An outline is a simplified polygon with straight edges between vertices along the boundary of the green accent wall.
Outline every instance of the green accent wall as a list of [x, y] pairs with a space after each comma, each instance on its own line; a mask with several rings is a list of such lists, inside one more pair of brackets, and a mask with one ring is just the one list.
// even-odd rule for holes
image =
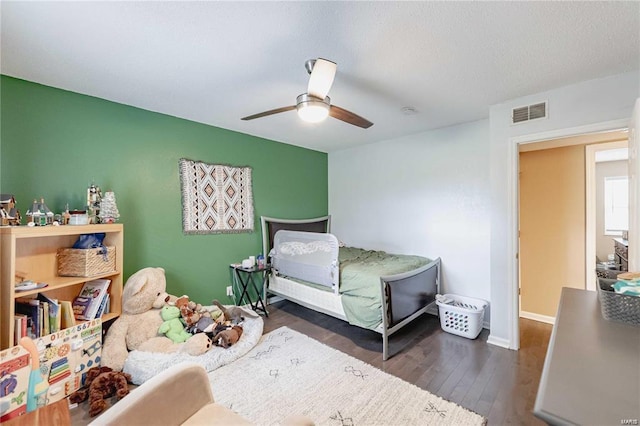
[[[94, 182], [103, 190], [114, 190], [125, 231], [124, 269], [126, 278], [144, 266], [165, 267], [168, 291], [176, 295], [188, 294], [191, 299], [206, 305], [214, 298], [230, 303], [225, 291], [231, 280], [229, 265], [261, 252], [260, 215], [289, 218], [313, 217], [328, 214], [327, 154], [256, 137], [1, 75], [0, 180], [0, 192], [14, 194], [23, 217], [34, 199], [43, 197], [49, 208], [56, 213], [62, 212], [67, 202], [71, 209], [85, 207], [87, 186]], [[182, 230], [182, 210], [178, 162], [180, 158], [216, 163], [252, 167], [255, 221], [253, 233], [197, 235], [183, 235]]]

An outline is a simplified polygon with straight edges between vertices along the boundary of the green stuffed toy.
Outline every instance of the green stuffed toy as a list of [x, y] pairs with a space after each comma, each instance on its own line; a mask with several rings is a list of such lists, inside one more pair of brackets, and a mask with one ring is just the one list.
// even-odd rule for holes
[[164, 321], [159, 328], [158, 332], [165, 335], [175, 343], [181, 343], [193, 336], [185, 330], [185, 327], [181, 319], [181, 314], [180, 309], [176, 306], [166, 305], [161, 310], [161, 316]]

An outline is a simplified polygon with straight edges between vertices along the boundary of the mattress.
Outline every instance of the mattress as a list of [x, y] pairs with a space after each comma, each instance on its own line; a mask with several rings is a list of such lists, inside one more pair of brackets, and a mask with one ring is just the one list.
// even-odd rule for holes
[[369, 329], [375, 329], [382, 321], [381, 277], [388, 277], [418, 269], [430, 263], [429, 259], [421, 256], [389, 254], [383, 251], [366, 250], [352, 247], [341, 247], [339, 254], [340, 290], [344, 310], [350, 324]]
[[[300, 290], [296, 289], [295, 282], [301, 280], [331, 289], [335, 295], [340, 295], [341, 312], [333, 305], [327, 305], [328, 311], [346, 317], [350, 324], [374, 330], [382, 321], [381, 277], [387, 277], [415, 270], [430, 263], [429, 259], [419, 256], [389, 254], [383, 251], [376, 251], [350, 247], [341, 247], [333, 234], [280, 230], [275, 234], [274, 247], [270, 254], [273, 267], [277, 275], [295, 279], [285, 291], [288, 297], [298, 299], [303, 297], [296, 292], [304, 290], [306, 298], [309, 286], [299, 285]], [[320, 305], [324, 309], [325, 299], [330, 299], [321, 291], [313, 291], [314, 296], [323, 300], [319, 301], [310, 300], [316, 307]]]
[[342, 304], [341, 295], [335, 293], [326, 287], [316, 286], [293, 279], [281, 276], [271, 275], [268, 283], [269, 292], [278, 295], [302, 305], [323, 313], [345, 320], [347, 320]]
[[[319, 286], [286, 277], [272, 275], [269, 279], [269, 293], [277, 295], [313, 310], [319, 312], [329, 315], [348, 322], [342, 303], [342, 296]], [[384, 329], [381, 322], [370, 329], [382, 334]]]

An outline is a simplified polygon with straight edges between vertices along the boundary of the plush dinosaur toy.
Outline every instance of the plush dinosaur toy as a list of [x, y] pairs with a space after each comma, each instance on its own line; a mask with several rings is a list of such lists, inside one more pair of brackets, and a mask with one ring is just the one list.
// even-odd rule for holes
[[193, 336], [185, 330], [185, 327], [181, 319], [180, 309], [176, 306], [166, 305], [161, 310], [161, 316], [164, 321], [158, 329], [159, 334], [164, 334], [175, 343], [181, 343]]

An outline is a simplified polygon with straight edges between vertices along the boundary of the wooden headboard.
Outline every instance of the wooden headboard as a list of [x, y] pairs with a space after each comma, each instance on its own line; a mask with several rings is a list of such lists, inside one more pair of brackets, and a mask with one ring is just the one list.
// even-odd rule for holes
[[330, 232], [330, 215], [308, 219], [281, 219], [261, 216], [262, 239], [264, 256], [268, 261], [268, 255], [273, 247], [274, 236], [277, 231], [282, 230], [300, 231], [307, 232], [326, 233]]

